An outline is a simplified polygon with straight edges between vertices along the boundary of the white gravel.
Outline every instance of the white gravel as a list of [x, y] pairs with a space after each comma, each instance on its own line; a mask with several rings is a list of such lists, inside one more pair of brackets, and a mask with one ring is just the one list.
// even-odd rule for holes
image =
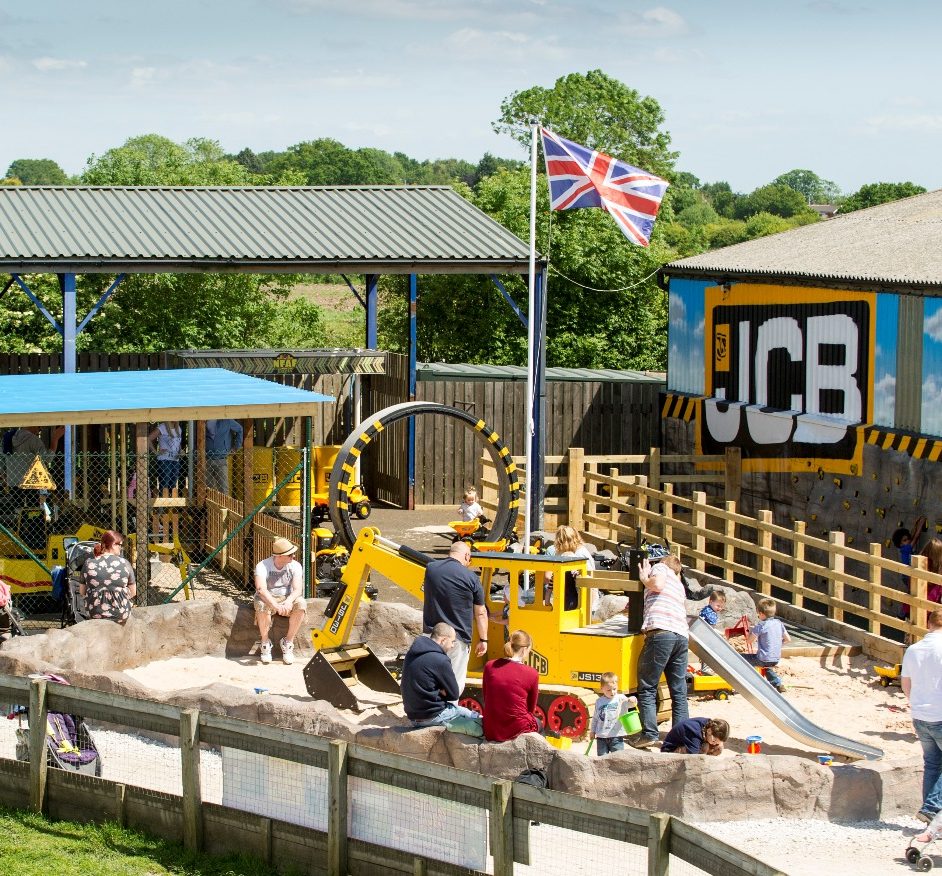
[[[718, 838], [751, 854], [791, 876], [882, 876], [895, 872], [914, 872], [903, 856], [910, 837], [919, 832], [922, 825], [913, 817], [905, 816], [890, 821], [841, 824], [817, 820], [767, 820], [701, 823], [697, 826]], [[123, 732], [91, 726], [102, 761], [104, 778], [176, 794], [181, 793], [179, 748], [130, 731]], [[222, 769], [219, 751], [204, 749], [201, 753], [201, 783], [205, 800], [219, 803], [222, 797]], [[0, 719], [0, 758], [13, 758], [15, 754], [15, 730], [20, 721]], [[555, 843], [545, 841], [553, 831], [544, 830], [539, 835], [543, 848], [534, 855], [535, 870], [520, 870], [527, 873], [542, 870], [543, 856]], [[936, 867], [942, 866], [942, 842], [934, 846]], [[678, 862], [677, 876], [694, 873], [693, 869]], [[603, 863], [597, 854], [604, 849], [596, 844], [594, 861], [595, 873]], [[612, 868], [602, 872], [617, 872], [617, 860], [611, 859]]]

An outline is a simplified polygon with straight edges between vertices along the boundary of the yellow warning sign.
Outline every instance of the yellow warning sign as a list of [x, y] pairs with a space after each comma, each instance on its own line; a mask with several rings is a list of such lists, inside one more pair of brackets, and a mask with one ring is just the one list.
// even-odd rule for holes
[[35, 459], [26, 473], [19, 486], [22, 489], [51, 490], [55, 490], [55, 483], [39, 455], [36, 455]]

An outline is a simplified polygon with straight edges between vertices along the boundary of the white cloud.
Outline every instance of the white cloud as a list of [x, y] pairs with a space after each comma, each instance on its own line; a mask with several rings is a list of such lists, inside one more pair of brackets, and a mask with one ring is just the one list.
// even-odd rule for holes
[[705, 327], [705, 320], [701, 319], [695, 327], [693, 333], [694, 337], [702, 339], [704, 337]]
[[922, 414], [921, 427], [923, 432], [933, 435], [942, 435], [942, 396], [942, 390], [934, 375], [929, 375], [922, 385]]
[[67, 70], [80, 69], [87, 66], [86, 61], [65, 59], [49, 57], [41, 57], [35, 59], [31, 62], [33, 67], [42, 72], [60, 71]]
[[382, 124], [369, 124], [352, 122], [348, 122], [340, 126], [345, 130], [357, 134], [365, 133], [371, 135], [381, 137], [387, 136], [393, 133], [393, 129], [389, 126]]
[[905, 131], [916, 132], [937, 132], [942, 129], [942, 114], [921, 113], [919, 114], [901, 114], [874, 116], [868, 117], [865, 121], [865, 127], [875, 132], [882, 132], [886, 131], [895, 132]]
[[874, 399], [873, 408], [873, 419], [876, 424], [890, 427], [894, 426], [895, 412], [895, 392], [896, 378], [894, 374], [887, 373], [879, 380], [875, 382], [873, 392]]
[[686, 321], [686, 307], [683, 299], [679, 294], [671, 293], [669, 296], [669, 308], [670, 324], [672, 328], [682, 329]]
[[556, 37], [542, 37], [537, 41], [528, 33], [515, 31], [501, 30], [490, 31], [467, 27], [453, 32], [444, 40], [443, 45], [450, 58], [460, 58], [464, 60], [501, 58], [505, 61], [513, 60], [531, 59], [538, 56], [544, 59], [559, 59], [567, 54], [559, 45]]
[[639, 17], [633, 16], [622, 16], [623, 28], [633, 36], [640, 37], [665, 38], [687, 35], [691, 31], [688, 23], [680, 14], [666, 7], [660, 6], [648, 10]]
[[159, 72], [157, 67], [134, 67], [131, 71], [131, 85], [134, 87], [142, 87], [153, 83], [157, 81]]
[[942, 307], [931, 316], [926, 319], [924, 325], [924, 333], [937, 342], [942, 342]]
[[399, 84], [396, 78], [384, 75], [368, 74], [363, 71], [354, 71], [350, 73], [335, 74], [313, 78], [310, 82], [316, 87], [340, 90], [346, 90], [362, 88], [386, 88], [393, 87]]
[[[455, 3], [450, 0], [356, 0], [356, 2], [345, 4], [344, 11], [352, 15], [382, 19], [392, 18], [424, 21], [454, 19], [461, 17], [466, 13], [461, 4]], [[322, 12], [337, 12], [337, 0], [282, 0], [282, 6], [296, 14], [306, 14]]]

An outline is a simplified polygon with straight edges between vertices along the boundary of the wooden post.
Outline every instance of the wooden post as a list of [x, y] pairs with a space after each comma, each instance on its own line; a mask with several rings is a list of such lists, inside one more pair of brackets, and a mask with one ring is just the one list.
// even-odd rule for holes
[[[927, 600], [927, 581], [919, 572], [927, 571], [927, 558], [920, 554], [913, 554], [911, 564], [915, 574], [910, 577], [910, 591], [913, 599]], [[912, 635], [921, 636], [928, 627], [927, 609], [910, 604], [910, 621], [913, 626]]]
[[348, 876], [347, 860], [347, 823], [348, 803], [347, 742], [340, 740], [333, 740], [329, 743], [328, 756], [328, 829], [327, 868], [328, 876]]
[[673, 509], [674, 505], [672, 499], [674, 492], [674, 485], [671, 483], [665, 483], [662, 489], [663, 524], [662, 529], [664, 540], [669, 543], [673, 541]]
[[739, 502], [741, 498], [742, 468], [741, 453], [740, 447], [726, 447], [725, 452], [724, 485], [725, 500]]
[[413, 876], [426, 876], [427, 870], [425, 858], [415, 857], [413, 861]]
[[[869, 567], [869, 574], [868, 578], [870, 586], [868, 594], [868, 610], [874, 614], [881, 615], [881, 598], [876, 589], [882, 583], [882, 569], [875, 563], [871, 563]], [[878, 559], [882, 557], [882, 544], [877, 542], [869, 544], [869, 554], [871, 558]], [[877, 635], [880, 635], [879, 623], [875, 622], [872, 617], [867, 619], [867, 631]]]
[[200, 532], [197, 537], [199, 545], [205, 543], [206, 527], [206, 516], [205, 511], [207, 486], [206, 479], [206, 435], [205, 420], [195, 422], [196, 456], [194, 471], [195, 488], [193, 493], [196, 505], [199, 510], [198, 517], [200, 524]]
[[220, 508], [220, 515], [222, 531], [220, 536], [221, 542], [224, 542], [219, 554], [219, 561], [221, 570], [225, 572], [228, 564], [229, 544], [226, 540], [229, 535], [229, 524], [230, 510], [226, 505]]
[[[844, 583], [841, 577], [844, 572], [844, 557], [841, 551], [845, 543], [845, 536], [843, 532], [832, 530], [829, 534], [828, 567], [829, 572], [828, 585], [828, 594], [830, 599], [844, 601]], [[843, 621], [844, 614], [841, 608], [829, 605], [829, 617], [837, 621]]]
[[[242, 421], [244, 437], [243, 444], [243, 516], [247, 516], [255, 506], [254, 495], [254, 424], [252, 420], [246, 419]], [[250, 554], [254, 540], [249, 525], [243, 531], [245, 536], [242, 540], [243, 548], [243, 578], [248, 581], [255, 567], [254, 556]], [[305, 513], [303, 508], [300, 513]]]
[[[723, 550], [724, 570], [728, 580], [733, 580], [733, 573], [732, 568], [735, 562], [735, 547], [733, 542], [736, 535], [736, 521], [728, 518], [724, 520], [724, 541]], [[736, 514], [737, 508], [737, 501], [727, 500], [724, 505], [725, 511], [729, 514]]]
[[118, 526], [117, 519], [117, 498], [119, 489], [117, 481], [116, 431], [116, 425], [112, 423], [109, 428], [109, 447], [110, 487], [109, 491], [110, 495], [111, 511], [111, 528], [116, 531]]
[[199, 711], [195, 709], [183, 709], [180, 714], [180, 741], [182, 772], [183, 806], [183, 839], [185, 848], [191, 851], [200, 851], [203, 846], [203, 832], [202, 805], [200, 777], [199, 722]]
[[693, 527], [692, 547], [696, 554], [694, 562], [694, 568], [701, 571], [705, 570], [705, 562], [702, 556], [705, 552], [706, 546], [706, 513], [707, 505], [705, 491], [693, 491], [693, 498], [694, 506], [691, 520]]
[[584, 449], [570, 447], [568, 451], [568, 469], [567, 482], [568, 504], [568, 516], [567, 523], [579, 533], [583, 528], [583, 514], [584, 504], [582, 496], [585, 489], [584, 476]]
[[46, 749], [47, 727], [47, 682], [43, 679], [33, 679], [30, 684], [29, 701], [30, 809], [40, 815], [45, 811], [46, 805], [47, 775], [47, 754]]
[[136, 542], [135, 574], [137, 585], [137, 604], [147, 606], [150, 567], [149, 552], [147, 548], [149, 533], [149, 456], [148, 437], [149, 431], [147, 423], [137, 423], [135, 427], [136, 471], [135, 516]]
[[[617, 542], [619, 537], [618, 529], [619, 517], [620, 512], [614, 505], [614, 501], [618, 500], [619, 496], [618, 488], [614, 485], [609, 485], [610, 494], [610, 498], [613, 502], [609, 507], [609, 532], [608, 536], [609, 540]], [[615, 468], [608, 469], [608, 476], [613, 479], [618, 477], [620, 472]]]
[[[645, 493], [639, 490], [637, 494], [637, 499], [636, 506], [639, 511], [637, 525], [642, 526], [642, 531], [646, 534], [650, 532], [648, 520], [641, 512], [648, 510], [648, 498]], [[637, 483], [639, 487], [644, 488], [648, 487], [648, 481], [647, 476], [642, 475], [637, 477]]]
[[127, 823], [126, 800], [126, 792], [127, 786], [122, 783], [116, 783], [114, 788], [115, 794], [115, 822], [121, 827], [126, 827]]
[[121, 477], [120, 477], [122, 533], [128, 535], [129, 524], [128, 505], [128, 483], [127, 460], [128, 451], [127, 442], [127, 433], [126, 424], [121, 423], [120, 431]]
[[649, 815], [648, 830], [648, 861], [647, 876], [668, 876], [670, 863], [671, 821], [670, 816], [662, 813], [653, 813]]
[[[764, 551], [772, 551], [772, 533], [767, 527], [773, 523], [773, 515], [771, 510], [765, 509], [759, 511], [758, 546]], [[765, 596], [771, 595], [771, 584], [768, 580], [772, 572], [772, 558], [761, 553], [759, 557], [758, 569], [760, 573], [759, 584], [759, 591]]]
[[494, 876], [513, 876], [514, 871], [513, 854], [512, 782], [508, 780], [499, 780], [492, 783], [491, 790], [490, 833], [490, 842], [494, 863]]
[[272, 864], [272, 850], [273, 846], [272, 837], [272, 819], [268, 817], [263, 817], [260, 821], [262, 840], [262, 860], [269, 864]]
[[649, 454], [649, 469], [648, 480], [652, 489], [661, 490], [661, 456], [660, 449], [656, 447], [651, 447]]
[[805, 544], [798, 538], [805, 535], [806, 527], [805, 521], [795, 520], [793, 525], [795, 536], [793, 547], [793, 553], [794, 561], [792, 567], [793, 605], [801, 609], [804, 605], [804, 569], [799, 567], [799, 563], [804, 561], [805, 555]]

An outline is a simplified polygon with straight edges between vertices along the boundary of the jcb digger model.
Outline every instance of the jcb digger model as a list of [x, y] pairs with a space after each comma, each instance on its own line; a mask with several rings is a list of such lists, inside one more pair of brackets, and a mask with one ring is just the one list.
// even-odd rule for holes
[[[482, 710], [481, 677], [485, 662], [503, 655], [504, 629], [526, 629], [534, 641], [529, 663], [540, 673], [539, 713], [548, 731], [572, 739], [582, 738], [588, 730], [590, 710], [603, 672], [617, 672], [623, 691], [635, 691], [637, 684], [637, 663], [644, 640], [640, 632], [642, 609], [641, 585], [623, 573], [603, 573], [589, 578], [584, 560], [551, 556], [472, 552], [471, 566], [481, 574], [491, 625], [487, 655], [475, 658], [473, 641], [463, 705]], [[340, 585], [327, 606], [323, 628], [311, 632], [315, 655], [302, 670], [309, 695], [324, 699], [341, 708], [359, 709], [356, 688], [360, 684], [378, 692], [397, 693], [399, 685], [367, 643], [348, 642], [365, 585], [374, 570], [421, 599], [425, 569], [432, 558], [418, 551], [383, 538], [377, 529], [368, 527], [361, 530], [342, 573]], [[591, 623], [591, 587], [624, 591], [629, 597], [628, 611], [602, 623]]]

